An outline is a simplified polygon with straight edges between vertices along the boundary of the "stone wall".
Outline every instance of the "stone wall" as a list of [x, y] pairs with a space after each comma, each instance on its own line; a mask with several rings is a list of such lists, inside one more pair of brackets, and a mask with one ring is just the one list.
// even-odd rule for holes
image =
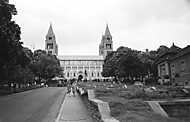
[[[95, 95], [93, 90], [89, 90], [87, 91], [85, 92], [87, 93], [82, 92], [83, 94], [81, 96], [83, 100], [87, 106], [87, 108], [89, 111], [91, 115], [95, 122], [119, 122], [119, 121], [112, 117], [111, 117], [109, 105], [108, 103], [95, 98]], [[78, 91], [81, 92], [81, 90]], [[79, 89], [81, 89], [80, 87]]]

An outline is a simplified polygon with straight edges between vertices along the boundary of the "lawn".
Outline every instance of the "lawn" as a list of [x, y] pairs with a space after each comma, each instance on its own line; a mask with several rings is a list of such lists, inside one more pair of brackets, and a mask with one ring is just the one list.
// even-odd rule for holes
[[[109, 103], [111, 111], [111, 115], [122, 122], [161, 122], [159, 121], [166, 122], [181, 122], [181, 120], [178, 120], [174, 118], [166, 118], [159, 115], [153, 112], [149, 105], [148, 105], [146, 101], [149, 100], [161, 100], [172, 99], [177, 96], [181, 97], [182, 95], [175, 91], [179, 91], [177, 89], [173, 90], [171, 90], [173, 88], [159, 88], [160, 91], [152, 92], [147, 92], [143, 89], [139, 87], [132, 85], [125, 88], [121, 85], [108, 83], [94, 83], [90, 82], [92, 83], [82, 83], [78, 86], [85, 88], [86, 89], [93, 89], [95, 90], [96, 98], [100, 99]], [[169, 93], [166, 89], [171, 89]]]

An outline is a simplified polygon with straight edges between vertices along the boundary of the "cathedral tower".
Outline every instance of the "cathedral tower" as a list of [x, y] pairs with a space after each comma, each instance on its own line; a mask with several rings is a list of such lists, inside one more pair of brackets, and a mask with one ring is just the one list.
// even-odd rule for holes
[[46, 36], [45, 45], [45, 49], [47, 53], [54, 55], [58, 55], [58, 45], [56, 44], [56, 40], [55, 35], [53, 31], [52, 25], [51, 23], [48, 31], [48, 32]]
[[102, 35], [102, 39], [100, 44], [99, 47], [99, 55], [104, 57], [105, 58], [106, 57], [108, 53], [113, 51], [113, 45], [112, 38], [108, 25], [106, 27], [105, 33], [106, 34]]

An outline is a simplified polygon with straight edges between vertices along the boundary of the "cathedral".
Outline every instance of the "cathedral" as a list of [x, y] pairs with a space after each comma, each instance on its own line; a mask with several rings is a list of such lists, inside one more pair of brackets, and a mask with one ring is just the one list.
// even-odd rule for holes
[[45, 45], [45, 49], [47, 53], [57, 56], [60, 62], [60, 64], [63, 70], [64, 76], [67, 79], [78, 79], [79, 77], [83, 79], [92, 80], [97, 79], [101, 79], [103, 78], [101, 74], [103, 67], [104, 59], [108, 53], [113, 51], [113, 46], [112, 37], [108, 26], [107, 24], [105, 32], [102, 36], [101, 42], [99, 46], [99, 55], [88, 55], [84, 56], [70, 55], [71, 56], [65, 55], [58, 55], [58, 44], [57, 46], [55, 35], [53, 31], [53, 30], [51, 23], [48, 32], [46, 36]]

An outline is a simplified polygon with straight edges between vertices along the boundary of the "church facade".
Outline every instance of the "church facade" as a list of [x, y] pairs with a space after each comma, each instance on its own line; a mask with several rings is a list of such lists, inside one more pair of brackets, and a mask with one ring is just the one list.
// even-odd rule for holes
[[78, 79], [79, 77], [83, 79], [91, 80], [96, 79], [101, 79], [103, 78], [101, 74], [103, 67], [104, 59], [109, 52], [113, 51], [113, 45], [111, 33], [110, 33], [108, 25], [106, 27], [105, 33], [102, 37], [102, 38], [101, 42], [99, 46], [99, 55], [88, 55], [84, 56], [74, 55], [58, 55], [58, 47], [56, 43], [55, 35], [53, 31], [52, 25], [50, 25], [48, 32], [46, 36], [45, 47], [46, 52], [57, 56], [60, 62], [60, 64], [63, 70], [64, 76], [67, 79]]

